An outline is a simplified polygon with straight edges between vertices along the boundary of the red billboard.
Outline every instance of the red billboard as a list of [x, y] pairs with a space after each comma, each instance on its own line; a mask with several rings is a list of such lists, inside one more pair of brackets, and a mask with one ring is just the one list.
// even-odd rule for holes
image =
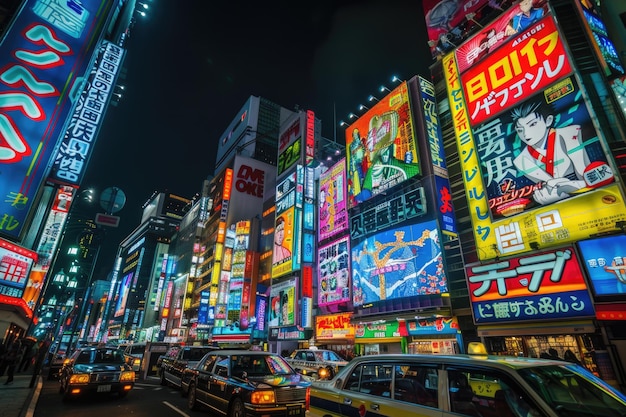
[[532, 95], [541, 91], [546, 87], [571, 73], [573, 69], [567, 56], [565, 47], [552, 17], [548, 16], [534, 24], [523, 32], [511, 38], [508, 42], [484, 59], [480, 65], [474, 66], [461, 75], [461, 81], [466, 101], [471, 124], [476, 125], [496, 115]]
[[484, 27], [455, 50], [458, 68], [459, 72], [462, 73], [488, 56], [500, 46], [510, 39], [511, 36], [515, 36], [548, 13], [547, 2], [540, 6], [531, 1], [527, 0], [520, 2], [503, 13], [498, 18], [488, 25]]
[[593, 305], [574, 248], [569, 247], [551, 251], [536, 253], [531, 255], [497, 262], [466, 267], [466, 273], [475, 322], [479, 324], [531, 320], [580, 317], [589, 317], [594, 315]]

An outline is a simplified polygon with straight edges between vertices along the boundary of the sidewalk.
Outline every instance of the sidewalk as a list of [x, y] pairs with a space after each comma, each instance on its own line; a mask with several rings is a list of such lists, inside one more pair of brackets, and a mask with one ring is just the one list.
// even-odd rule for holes
[[4, 385], [7, 378], [6, 374], [0, 378], [0, 404], [3, 404], [0, 408], [0, 417], [32, 417], [34, 413], [35, 407], [41, 391], [43, 383], [41, 375], [37, 376], [33, 388], [29, 387], [33, 376], [32, 371], [19, 374], [15, 374], [13, 383], [9, 385]]

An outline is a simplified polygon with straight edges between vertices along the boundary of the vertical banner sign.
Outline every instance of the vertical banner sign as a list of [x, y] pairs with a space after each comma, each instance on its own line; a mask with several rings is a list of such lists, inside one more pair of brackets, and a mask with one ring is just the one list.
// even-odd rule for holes
[[111, 96], [124, 55], [124, 50], [118, 46], [107, 41], [103, 41], [94, 66], [87, 80], [86, 85], [81, 94], [55, 158], [50, 178], [57, 181], [71, 185], [80, 185], [90, 157]]
[[315, 154], [315, 113], [309, 109], [306, 113], [306, 135], [305, 140], [306, 146], [305, 153], [306, 161], [305, 165], [309, 165], [313, 161]]
[[105, 20], [113, 0], [85, 0], [81, 2], [62, 2], [38, 0], [29, 0], [24, 4], [0, 46], [0, 134], [3, 139], [0, 145], [0, 169], [2, 176], [0, 183], [0, 234], [19, 239], [29, 213], [35, 203], [35, 197], [48, 168], [65, 118], [73, 105], [77, 88], [75, 81], [85, 73]]
[[345, 167], [344, 158], [322, 174], [319, 181], [319, 230], [318, 234], [320, 242], [343, 232], [348, 229], [347, 196]]

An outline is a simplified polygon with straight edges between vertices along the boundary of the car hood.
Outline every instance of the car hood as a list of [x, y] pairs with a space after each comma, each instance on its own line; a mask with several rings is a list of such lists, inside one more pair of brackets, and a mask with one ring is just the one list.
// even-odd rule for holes
[[73, 367], [73, 373], [81, 373], [104, 372], [123, 371], [127, 369], [126, 364], [75, 364]]
[[248, 383], [252, 385], [256, 386], [260, 388], [267, 387], [274, 387], [297, 386], [309, 386], [310, 382], [301, 375], [296, 373], [296, 374], [260, 376], [256, 376], [248, 377]]

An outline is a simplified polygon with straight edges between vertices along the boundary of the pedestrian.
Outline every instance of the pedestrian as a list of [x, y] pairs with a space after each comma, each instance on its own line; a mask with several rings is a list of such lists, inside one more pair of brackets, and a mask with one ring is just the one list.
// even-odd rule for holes
[[21, 347], [19, 341], [14, 341], [11, 345], [5, 355], [4, 361], [7, 367], [6, 369], [8, 377], [4, 385], [12, 384], [14, 377], [15, 369], [18, 363], [19, 357], [20, 359]]
[[26, 344], [24, 348], [24, 352], [21, 360], [17, 368], [17, 372], [25, 372], [29, 367], [32, 363], [38, 352], [39, 343], [36, 341], [31, 344]]

